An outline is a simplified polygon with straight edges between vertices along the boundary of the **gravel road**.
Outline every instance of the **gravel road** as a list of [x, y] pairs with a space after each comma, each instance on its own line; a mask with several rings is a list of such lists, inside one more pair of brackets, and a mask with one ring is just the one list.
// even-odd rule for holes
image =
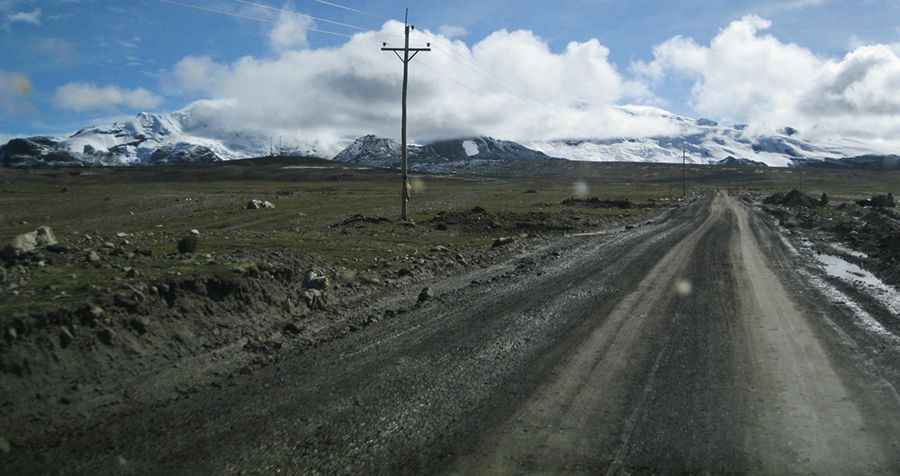
[[740, 200], [718, 192], [636, 230], [569, 238], [509, 264], [448, 281], [429, 304], [312, 351], [290, 355], [229, 387], [205, 389], [175, 404], [139, 412], [73, 436], [56, 448], [18, 449], [8, 456], [7, 467], [15, 473], [106, 474], [445, 473], [464, 474], [549, 473], [663, 474], [686, 473], [823, 474], [900, 474], [900, 401], [888, 376], [897, 370], [878, 368], [836, 323], [853, 321], [847, 309], [832, 305], [805, 282], [776, 232]]

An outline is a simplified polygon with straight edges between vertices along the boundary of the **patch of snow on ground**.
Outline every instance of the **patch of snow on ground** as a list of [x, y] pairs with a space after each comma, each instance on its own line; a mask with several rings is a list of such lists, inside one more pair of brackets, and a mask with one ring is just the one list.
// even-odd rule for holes
[[778, 235], [782, 242], [785, 246], [793, 255], [798, 256], [801, 254], [786, 237], [779, 233]]
[[868, 271], [854, 264], [848, 262], [838, 257], [819, 253], [816, 258], [823, 267], [828, 275], [859, 287], [886, 307], [896, 315], [900, 315], [900, 292], [885, 283]]
[[474, 141], [468, 140], [461, 143], [465, 151], [466, 155], [470, 157], [478, 155], [480, 152], [478, 145]]
[[900, 344], [900, 339], [885, 328], [874, 318], [853, 300], [842, 292], [819, 277], [801, 270], [801, 274], [814, 286], [820, 290], [834, 303], [846, 306], [855, 315], [860, 319], [859, 324], [861, 327], [873, 333], [886, 338], [895, 344]]
[[851, 249], [841, 244], [837, 243], [830, 243], [829, 246], [836, 251], [843, 254], [857, 258], [863, 259], [867, 259], [868, 255], [864, 253]]

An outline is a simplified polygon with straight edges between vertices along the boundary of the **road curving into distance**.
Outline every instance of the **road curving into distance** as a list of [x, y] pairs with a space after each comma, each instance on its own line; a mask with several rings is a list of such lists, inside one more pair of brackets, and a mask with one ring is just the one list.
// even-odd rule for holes
[[802, 279], [776, 233], [739, 200], [723, 192], [704, 198], [640, 229], [595, 236], [571, 237], [548, 249], [537, 250], [513, 263], [449, 281], [439, 300], [313, 351], [289, 356], [232, 387], [203, 390], [186, 401], [126, 417], [39, 454], [19, 451], [9, 466], [17, 472], [92, 474], [116, 472], [193, 474], [392, 473], [509, 474], [546, 473], [632, 474], [637, 473], [900, 474], [900, 404], [893, 383], [848, 340], [835, 321], [820, 317], [850, 312], [821, 299]]

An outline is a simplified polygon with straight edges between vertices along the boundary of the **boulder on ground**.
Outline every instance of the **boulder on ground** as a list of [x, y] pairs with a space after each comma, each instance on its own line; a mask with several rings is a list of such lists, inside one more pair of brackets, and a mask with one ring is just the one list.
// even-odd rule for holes
[[116, 336], [116, 332], [109, 328], [105, 327], [97, 331], [97, 336], [98, 340], [104, 344], [110, 346], [114, 343]]
[[315, 289], [308, 289], [303, 293], [303, 297], [308, 307], [313, 310], [325, 310], [327, 306], [327, 301], [325, 293], [319, 290]]
[[328, 288], [330, 284], [330, 281], [328, 277], [315, 271], [310, 271], [306, 273], [304, 278], [303, 287], [307, 289], [324, 290]]
[[418, 297], [417, 302], [419, 304], [423, 304], [434, 298], [434, 293], [430, 287], [424, 287], [421, 291]]
[[246, 208], [249, 210], [268, 209], [272, 209], [276, 208], [274, 204], [268, 201], [264, 201], [255, 199], [249, 201]]
[[501, 237], [496, 239], [493, 243], [492, 248], [496, 248], [504, 246], [511, 244], [515, 241], [515, 239], [511, 237]]
[[67, 326], [61, 326], [59, 330], [59, 338], [60, 346], [64, 348], [68, 347], [74, 339], [74, 337], [72, 333]]
[[885, 195], [876, 195], [868, 199], [856, 202], [861, 206], [867, 206], [875, 208], [892, 208], [896, 207], [896, 202], [894, 197], [892, 193], [889, 193]]
[[10, 258], [16, 258], [31, 254], [41, 248], [57, 245], [58, 242], [51, 228], [43, 226], [36, 230], [16, 236], [2, 251], [3, 256]]

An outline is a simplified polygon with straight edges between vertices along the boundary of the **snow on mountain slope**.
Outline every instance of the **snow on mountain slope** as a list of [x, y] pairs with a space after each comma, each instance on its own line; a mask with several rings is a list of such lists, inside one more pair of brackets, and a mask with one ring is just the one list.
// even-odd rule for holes
[[468, 140], [461, 143], [465, 151], [466, 155], [470, 157], [478, 155], [480, 151], [477, 145], [474, 141]]
[[[435, 172], [484, 167], [499, 163], [520, 160], [549, 160], [554, 158], [516, 143], [487, 137], [443, 140], [426, 145], [410, 145], [408, 149], [411, 170]], [[357, 139], [333, 159], [338, 162], [386, 168], [399, 167], [401, 147], [397, 141], [372, 135], [368, 135]]]
[[[683, 150], [691, 164], [716, 164], [733, 157], [728, 163], [764, 163], [770, 166], [805, 166], [862, 156], [888, 156], [900, 152], [900, 141], [867, 141], [846, 137], [820, 137], [786, 127], [775, 133], [761, 134], [741, 125], [723, 125], [708, 119], [693, 119], [650, 106], [618, 106], [619, 112], [656, 126], [654, 130], [672, 131], [669, 135], [629, 137], [538, 140], [519, 143], [484, 137], [443, 140], [424, 145], [410, 145], [411, 168], [422, 170], [437, 171], [490, 166], [502, 161], [558, 158], [584, 161], [681, 163]], [[0, 148], [0, 164], [25, 167], [58, 164], [119, 165], [193, 163], [267, 156], [276, 149], [292, 155], [332, 157], [341, 162], [380, 167], [399, 166], [400, 146], [396, 141], [367, 135], [353, 142], [336, 136], [329, 140], [307, 141], [298, 132], [284, 133], [244, 128], [223, 127], [217, 120], [230, 105], [221, 101], [199, 101], [182, 110], [165, 114], [142, 113], [131, 119], [83, 129], [65, 138], [35, 137], [13, 141]], [[281, 137], [288, 137], [286, 148]]]
[[[260, 157], [276, 152], [288, 154], [321, 156], [330, 154], [331, 150], [321, 153], [319, 144], [290, 141], [285, 145], [282, 137], [272, 133], [267, 134], [248, 130], [224, 130], [209, 123], [192, 105], [183, 110], [167, 114], [141, 113], [131, 119], [81, 129], [70, 136], [62, 138], [52, 138], [52, 153], [71, 156], [76, 162], [97, 165], [122, 165], [205, 162]], [[36, 156], [33, 161], [20, 163], [39, 163], [41, 158]], [[33, 147], [41, 155], [47, 155]]]
[[804, 137], [803, 133], [787, 127], [774, 134], [758, 134], [741, 125], [726, 126], [707, 119], [693, 119], [673, 114], [657, 108], [640, 106], [622, 106], [621, 110], [639, 117], [662, 119], [670, 122], [681, 133], [671, 136], [610, 138], [606, 139], [579, 139], [524, 142], [526, 146], [552, 156], [584, 161], [681, 163], [683, 150], [689, 163], [702, 164], [714, 164], [730, 157], [765, 163], [770, 166], [792, 166], [795, 159], [837, 159], [870, 154], [890, 154], [900, 152], [900, 143], [866, 142], [851, 138], [831, 137], [811, 139]]

